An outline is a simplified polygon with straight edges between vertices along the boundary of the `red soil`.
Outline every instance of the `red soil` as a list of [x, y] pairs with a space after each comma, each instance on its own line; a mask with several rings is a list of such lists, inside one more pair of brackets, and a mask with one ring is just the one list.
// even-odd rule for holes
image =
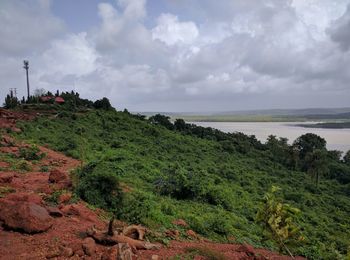
[[[26, 234], [22, 232], [5, 229], [0, 217], [0, 260], [25, 259], [88, 259], [99, 259], [108, 252], [114, 251], [105, 246], [96, 244], [96, 252], [90, 256], [86, 255], [86, 245], [82, 246], [87, 230], [93, 226], [100, 230], [107, 230], [107, 221], [102, 210], [90, 210], [83, 201], [70, 205], [66, 200], [54, 209], [44, 201], [56, 190], [71, 189], [67, 183], [49, 183], [49, 172], [40, 172], [41, 166], [49, 166], [51, 171], [55, 169], [66, 174], [80, 165], [79, 161], [44, 147], [40, 147], [41, 151], [46, 153], [46, 157], [37, 165], [33, 165], [33, 170], [23, 173], [13, 171], [13, 178], [5, 183], [0, 183], [0, 188], [11, 188], [16, 191], [5, 195], [0, 200], [0, 207], [2, 200], [15, 201], [19, 203], [23, 201], [34, 203], [44, 207], [50, 212], [55, 212], [55, 217], [52, 217], [53, 226], [44, 232], [35, 234]], [[157, 250], [139, 250], [133, 259], [168, 259], [177, 255], [185, 254], [187, 248], [205, 248], [215, 252], [222, 253], [226, 259], [291, 259], [286, 256], [281, 256], [273, 252], [261, 249], [255, 249], [250, 246], [245, 246], [234, 244], [221, 244], [199, 241], [174, 241], [170, 245]], [[12, 113], [6, 110], [0, 109], [0, 128], [16, 128], [15, 123], [17, 119], [25, 120], [33, 118], [32, 115], [16, 113]], [[15, 142], [14, 147], [1, 147], [0, 153], [15, 153], [22, 144]], [[10, 165], [0, 161], [1, 170], [0, 175], [4, 175]], [[194, 259], [206, 259], [197, 255]]]
[[[225, 259], [248, 259], [265, 259], [284, 260], [291, 259], [291, 257], [278, 255], [277, 253], [262, 249], [256, 249], [251, 246], [246, 245], [232, 244], [223, 244], [207, 242], [188, 242], [172, 241], [169, 247], [154, 251], [150, 250], [142, 251], [140, 255], [140, 259], [151, 259], [152, 255], [158, 255], [162, 259], [168, 259], [177, 255], [185, 255], [189, 249], [204, 249], [203, 252], [210, 252], [220, 257], [221, 255]], [[204, 257], [196, 256], [195, 259], [205, 259]], [[295, 259], [303, 259], [305, 258], [299, 257], [295, 257]]]

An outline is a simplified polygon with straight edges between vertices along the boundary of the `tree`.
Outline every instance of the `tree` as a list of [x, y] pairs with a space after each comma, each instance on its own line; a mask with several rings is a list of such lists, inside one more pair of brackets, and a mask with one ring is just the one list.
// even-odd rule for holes
[[120, 187], [118, 178], [116, 174], [108, 169], [103, 167], [99, 168], [97, 164], [91, 163], [82, 168], [78, 173], [77, 171], [79, 181], [76, 190], [77, 193], [82, 199], [91, 204], [116, 213], [122, 206], [123, 197], [123, 193], [121, 187]]
[[110, 103], [109, 99], [105, 97], [103, 98], [95, 101], [93, 106], [94, 106], [95, 109], [98, 109], [109, 110], [113, 109], [112, 105]]
[[34, 90], [34, 96], [37, 97], [45, 96], [47, 93], [48, 92], [44, 89], [42, 88], [38, 89], [38, 88]]
[[315, 134], [311, 133], [307, 133], [299, 137], [294, 141], [293, 146], [299, 151], [299, 155], [301, 159], [304, 159], [307, 154], [307, 153], [312, 152], [316, 149], [325, 149], [326, 147], [326, 140], [323, 138]]
[[187, 127], [187, 126], [186, 122], [182, 119], [176, 119], [174, 123], [174, 126], [176, 130], [181, 131], [185, 130]]
[[305, 158], [305, 166], [307, 167], [307, 171], [315, 180], [316, 186], [318, 185], [320, 176], [324, 174], [328, 171], [327, 150], [323, 149], [317, 149], [313, 151], [308, 153]]
[[269, 135], [267, 139], [266, 146], [269, 150], [271, 153], [273, 161], [275, 161], [282, 164], [290, 164], [290, 156], [291, 158], [290, 152], [290, 148], [288, 144], [288, 139], [286, 138], [281, 138], [277, 139], [275, 135]]
[[18, 104], [19, 106], [19, 102], [17, 98], [18, 97], [15, 97], [11, 95], [7, 95], [5, 99], [4, 108], [9, 109], [15, 108]]
[[165, 127], [170, 130], [172, 130], [174, 129], [174, 125], [171, 123], [170, 118], [170, 117], [164, 115], [158, 114], [155, 115], [150, 117], [149, 120], [152, 124], [156, 124], [161, 125]]
[[328, 156], [331, 160], [335, 161], [340, 162], [341, 160], [342, 151], [335, 150], [331, 150], [329, 151], [328, 152]]
[[350, 166], [350, 150], [348, 151], [347, 151], [343, 158], [343, 162], [348, 165]]
[[315, 134], [311, 133], [307, 133], [299, 137], [294, 141], [293, 145], [293, 149], [298, 153], [299, 157], [300, 164], [301, 170], [307, 171], [307, 167], [305, 159], [308, 154], [312, 153], [317, 149], [322, 150], [326, 150], [326, 140], [323, 138]]

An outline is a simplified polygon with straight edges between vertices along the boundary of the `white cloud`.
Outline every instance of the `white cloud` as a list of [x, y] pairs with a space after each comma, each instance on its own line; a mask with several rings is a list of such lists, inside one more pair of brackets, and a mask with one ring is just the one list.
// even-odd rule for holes
[[198, 29], [195, 23], [190, 21], [188, 22], [180, 22], [177, 16], [168, 13], [166, 14], [162, 14], [157, 20], [157, 26], [152, 29], [152, 38], [157, 39], [169, 45], [173, 45], [178, 43], [189, 44], [193, 43], [199, 35]]
[[92, 72], [96, 69], [97, 64], [96, 63], [99, 56], [93, 46], [87, 41], [86, 37], [86, 33], [80, 33], [76, 35], [74, 34], [67, 35], [64, 39], [56, 40], [51, 43], [51, 47], [43, 53], [43, 63], [47, 66], [46, 73], [53, 74], [57, 73], [63, 75], [74, 75], [78, 77], [88, 74]]
[[64, 25], [62, 21], [51, 14], [50, 9], [50, 2], [42, 0], [40, 1], [30, 0], [26, 1], [14, 0], [1, 0], [0, 5], [0, 54], [14, 56], [26, 54], [29, 51], [37, 50], [42, 47], [47, 45], [50, 40], [56, 37], [63, 31]]
[[349, 4], [346, 11], [340, 18], [333, 22], [331, 27], [330, 27], [328, 31], [332, 39], [340, 45], [342, 49], [346, 51], [350, 48], [350, 4]]
[[147, 13], [145, 8], [146, 2], [146, 0], [118, 0], [119, 6], [124, 10], [123, 14], [125, 19], [132, 20], [139, 20], [145, 18]]
[[[127, 107], [132, 110], [212, 110], [255, 108], [281, 105], [312, 106], [325, 105], [325, 95], [329, 96], [329, 105], [346, 105], [350, 96], [349, 84], [350, 80], [349, 66], [350, 62], [349, 11], [345, 12], [349, 0], [332, 1], [328, 0], [242, 0], [232, 1], [190, 0], [171, 1], [170, 7], [153, 17], [155, 11], [147, 12], [150, 5], [155, 5], [155, 1], [137, 0], [117, 0], [114, 4], [101, 2], [98, 6], [99, 23], [86, 32], [62, 34], [63, 24], [60, 19], [52, 15], [49, 0], [29, 0], [29, 4], [18, 0], [0, 2], [0, 21], [11, 26], [0, 28], [0, 56], [2, 60], [0, 67], [1, 94], [9, 87], [24, 85], [25, 81], [21, 55], [25, 54], [31, 65], [30, 76], [32, 87], [43, 87], [49, 90], [74, 88], [84, 96], [95, 99], [107, 95], [118, 108]], [[31, 29], [26, 31], [24, 23]]]

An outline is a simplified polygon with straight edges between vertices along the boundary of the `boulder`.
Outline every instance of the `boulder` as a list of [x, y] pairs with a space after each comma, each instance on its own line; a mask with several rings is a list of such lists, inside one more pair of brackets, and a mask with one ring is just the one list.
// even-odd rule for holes
[[93, 238], [89, 237], [88, 237], [83, 240], [82, 248], [84, 252], [87, 256], [93, 256], [95, 254], [96, 250], [96, 244]]
[[80, 250], [75, 251], [75, 254], [79, 257], [83, 259], [83, 257], [85, 254], [83, 250], [82, 249], [78, 249]]
[[14, 178], [15, 174], [14, 176], [14, 173], [10, 172], [0, 172], [0, 183], [11, 183], [13, 178]]
[[120, 260], [132, 260], [133, 256], [133, 253], [131, 248], [129, 244], [127, 243], [118, 243], [118, 255], [117, 259]]
[[50, 250], [46, 255], [46, 259], [50, 259], [59, 257], [61, 253], [60, 252], [59, 250]]
[[68, 258], [66, 257], [69, 257], [73, 256], [74, 253], [72, 248], [63, 246], [61, 246], [60, 249], [60, 256]]
[[237, 250], [237, 252], [241, 252], [244, 253], [249, 256], [253, 256], [255, 255], [254, 248], [253, 246], [246, 244], [242, 244]]
[[58, 199], [58, 203], [60, 204], [69, 202], [71, 200], [72, 196], [72, 194], [70, 193], [64, 193], [60, 195]]
[[52, 226], [52, 219], [49, 215], [46, 209], [37, 204], [31, 202], [19, 201], [13, 201], [6, 199], [0, 199], [0, 219], [4, 222], [4, 226], [10, 229], [20, 231], [31, 234], [34, 233], [38, 233], [46, 231]]
[[6, 196], [6, 199], [9, 200], [14, 201], [29, 202], [40, 205], [42, 204], [42, 199], [38, 194], [32, 193], [19, 192], [15, 193], [12, 193]]
[[188, 234], [186, 235], [192, 238], [197, 239], [198, 237], [198, 235], [192, 230], [187, 230], [186, 234]]
[[16, 127], [13, 127], [11, 128], [12, 132], [16, 133], [20, 133], [23, 131], [21, 129]]
[[62, 217], [63, 215], [62, 213], [58, 208], [54, 207], [46, 207], [47, 210], [50, 216], [57, 217]]
[[14, 142], [14, 141], [11, 137], [7, 136], [3, 136], [1, 142], [0, 142], [2, 146], [13, 146]]
[[176, 240], [179, 238], [180, 234], [181, 233], [177, 230], [173, 229], [168, 229], [170, 230], [166, 230], [165, 233], [166, 236]]
[[78, 216], [86, 220], [94, 222], [96, 220], [96, 216], [95, 213], [88, 209], [82, 204], [80, 203], [76, 203], [78, 204], [73, 204], [61, 206], [59, 207], [62, 213], [67, 216]]
[[101, 258], [101, 260], [116, 260], [118, 256], [118, 247], [116, 244], [115, 246], [108, 248], [107, 249], [102, 255]]
[[174, 220], [172, 223], [172, 224], [180, 226], [187, 227], [188, 225], [185, 220], [181, 219], [176, 219], [178, 220]]
[[50, 171], [49, 178], [49, 182], [52, 183], [58, 183], [65, 182], [69, 181], [69, 178], [67, 174], [66, 173], [56, 169]]

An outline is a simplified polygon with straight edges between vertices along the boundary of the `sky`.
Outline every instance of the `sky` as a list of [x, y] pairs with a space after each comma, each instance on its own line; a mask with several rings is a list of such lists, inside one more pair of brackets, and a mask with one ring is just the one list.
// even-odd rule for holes
[[134, 0], [0, 0], [0, 101], [4, 99], [10, 88], [17, 88], [18, 97], [26, 96], [26, 83], [23, 59], [29, 60], [29, 72], [31, 91], [37, 89], [70, 91], [75, 89], [82, 97], [95, 100], [106, 96], [117, 109], [127, 109], [132, 111], [193, 112], [283, 108], [350, 107], [350, 0]]

